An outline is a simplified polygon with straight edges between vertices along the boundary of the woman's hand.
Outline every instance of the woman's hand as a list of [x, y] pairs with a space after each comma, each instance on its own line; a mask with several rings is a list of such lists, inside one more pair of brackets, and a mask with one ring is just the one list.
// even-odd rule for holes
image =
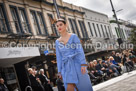
[[86, 73], [86, 67], [81, 67], [81, 71], [83, 75], [84, 74]]

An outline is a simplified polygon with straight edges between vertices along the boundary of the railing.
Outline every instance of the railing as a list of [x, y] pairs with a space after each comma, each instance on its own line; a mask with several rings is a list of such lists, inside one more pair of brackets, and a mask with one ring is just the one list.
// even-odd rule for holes
[[30, 91], [33, 91], [31, 86], [27, 86], [25, 89], [25, 91], [29, 90], [28, 89], [29, 87]]

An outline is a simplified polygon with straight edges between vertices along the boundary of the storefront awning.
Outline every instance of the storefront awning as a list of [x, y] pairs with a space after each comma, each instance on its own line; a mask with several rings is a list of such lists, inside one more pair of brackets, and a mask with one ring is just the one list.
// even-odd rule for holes
[[16, 63], [29, 59], [36, 56], [40, 56], [40, 53], [38, 47], [18, 47], [14, 48], [0, 48], [0, 67], [8, 67]]

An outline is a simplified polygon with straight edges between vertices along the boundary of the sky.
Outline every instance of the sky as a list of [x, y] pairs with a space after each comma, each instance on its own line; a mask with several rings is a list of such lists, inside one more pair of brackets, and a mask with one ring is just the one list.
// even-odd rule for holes
[[[116, 13], [118, 18], [118, 19], [122, 19], [136, 24], [136, 0], [112, 0], [113, 6], [114, 4], [115, 11], [122, 10]], [[109, 16], [107, 17], [112, 17], [113, 14], [110, 2], [110, 0], [63, 0], [64, 2], [68, 2], [68, 3], [83, 7], [99, 12], [103, 13], [105, 14]]]

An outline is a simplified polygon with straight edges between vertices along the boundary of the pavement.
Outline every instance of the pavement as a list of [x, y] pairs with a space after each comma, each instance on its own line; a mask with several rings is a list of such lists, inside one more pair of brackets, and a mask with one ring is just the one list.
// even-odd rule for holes
[[93, 90], [96, 91], [136, 91], [136, 70], [128, 73], [125, 73], [122, 75], [115, 78], [113, 78], [110, 80], [104, 82], [97, 85], [93, 86]]
[[[96, 91], [136, 91], [136, 70], [133, 71], [128, 73], [126, 73], [122, 74], [122, 75], [111, 79], [107, 81], [101, 83], [94, 86], [93, 85], [93, 90]], [[53, 87], [54, 91], [58, 91], [57, 88], [58, 87]]]

